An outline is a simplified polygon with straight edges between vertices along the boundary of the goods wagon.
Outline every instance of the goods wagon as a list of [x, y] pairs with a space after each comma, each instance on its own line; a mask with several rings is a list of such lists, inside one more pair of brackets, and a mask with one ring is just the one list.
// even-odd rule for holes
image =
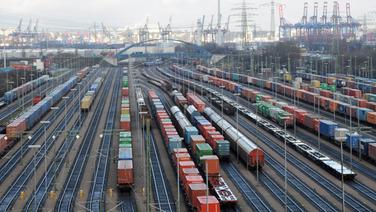
[[84, 111], [89, 111], [90, 108], [93, 103], [95, 98], [97, 94], [98, 93], [103, 81], [103, 78], [99, 77], [98, 77], [89, 88], [89, 89], [81, 101], [81, 110]]
[[[117, 169], [117, 186], [119, 190], [127, 190], [131, 189], [134, 183], [133, 153], [132, 136], [131, 128], [130, 123], [130, 115], [129, 100], [127, 96], [122, 95], [121, 106], [120, 127], [122, 130], [119, 134], [118, 154]], [[129, 73], [125, 71], [123, 78], [122, 88], [128, 87], [128, 79], [127, 74]], [[92, 87], [96, 93], [98, 88], [99, 90], [100, 85], [93, 85]]]
[[[225, 138], [230, 142], [233, 152], [238, 150], [239, 155], [247, 165], [251, 168], [262, 167], [264, 164], [264, 152], [255, 144], [249, 139], [245, 136], [219, 115], [215, 111], [208, 107], [205, 107], [204, 113], [209, 120], [216, 126], [224, 132]], [[237, 148], [237, 144], [238, 146], [240, 148]]]
[[39, 78], [35, 80], [30, 81], [18, 87], [6, 92], [4, 95], [4, 102], [7, 104], [9, 104], [19, 98], [27, 94], [34, 89], [48, 82], [49, 78], [49, 76], [48, 75], [44, 75]]
[[41, 101], [37, 104], [31, 107], [24, 113], [19, 117], [13, 121], [7, 126], [6, 133], [9, 138], [14, 139], [20, 136], [24, 131], [29, 130], [48, 112], [50, 108], [58, 102], [77, 82], [77, 77], [73, 77], [64, 83], [58, 86], [52, 91]]
[[[234, 195], [230, 188], [228, 188], [227, 184], [224, 180], [220, 175], [219, 159], [217, 155], [213, 155], [213, 150], [209, 143], [208, 139], [207, 142], [196, 142], [197, 137], [198, 133], [198, 129], [192, 125], [182, 112], [176, 105], [170, 108], [171, 113], [174, 118], [173, 120], [179, 131], [184, 136], [184, 141], [187, 145], [194, 160], [202, 172], [202, 176], [208, 176], [208, 181], [211, 189], [221, 204], [232, 204], [237, 202], [237, 199]], [[222, 140], [224, 139], [222, 135]], [[221, 192], [218, 191], [221, 190]]]

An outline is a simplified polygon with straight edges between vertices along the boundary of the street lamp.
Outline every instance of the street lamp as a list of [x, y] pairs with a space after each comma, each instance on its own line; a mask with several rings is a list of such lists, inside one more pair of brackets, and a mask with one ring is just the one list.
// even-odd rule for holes
[[[47, 125], [48, 125], [52, 122], [48, 121], [41, 121], [40, 123], [44, 125], [44, 149], [43, 147], [44, 151], [44, 162], [45, 174], [45, 178], [47, 178], [47, 160], [46, 162], [47, 158], [46, 158], [47, 156], [47, 143], [46, 145], [47, 140], [46, 133], [46, 129]], [[46, 185], [45, 185], [47, 189], [47, 182], [46, 180]]]
[[67, 99], [69, 99], [69, 97], [67, 96], [63, 96], [62, 99], [64, 99], [64, 130], [66, 130], [67, 120], [67, 112], [66, 107]]
[[[34, 200], [36, 200], [36, 188], [37, 190], [36, 186], [37, 184], [36, 167], [36, 151], [41, 148], [41, 145], [29, 145], [28, 148], [31, 149], [35, 149], [33, 158], [34, 164], [34, 193], [33, 191], [34, 195]], [[37, 211], [36, 205], [36, 201], [34, 201], [34, 211]]]

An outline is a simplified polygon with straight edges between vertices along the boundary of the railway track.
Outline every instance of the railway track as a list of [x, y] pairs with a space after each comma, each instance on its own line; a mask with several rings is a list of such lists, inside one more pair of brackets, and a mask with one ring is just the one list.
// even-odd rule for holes
[[[243, 194], [246, 198], [248, 204], [256, 210], [260, 209], [263, 202], [262, 198], [260, 198], [256, 191], [251, 187], [247, 181], [244, 176], [242, 176], [239, 172], [235, 173], [229, 169], [229, 166], [235, 168], [233, 164], [231, 162], [227, 163], [222, 163], [222, 169], [224, 165], [228, 168], [225, 170], [230, 177], [230, 178], [236, 176], [232, 180]], [[284, 204], [284, 193], [282, 188], [272, 180], [272, 178], [265, 173], [260, 172], [260, 180], [269, 190], [273, 196], [283, 204]], [[287, 199], [288, 203], [288, 211], [304, 211], [303, 207], [297, 203], [298, 202], [288, 195]], [[154, 76], [156, 80], [160, 77], [155, 75]], [[258, 199], [258, 203], [253, 200]], [[246, 181], [241, 181], [244, 179]], [[263, 204], [266, 205], [266, 203]]]
[[[12, 205], [14, 201], [17, 197], [28, 181], [33, 174], [33, 169], [39, 167], [43, 160], [45, 155], [50, 149], [53, 145], [55, 141], [56, 137], [58, 137], [65, 127], [65, 123], [72, 118], [77, 109], [79, 109], [77, 105], [77, 108], [73, 108], [73, 110], [69, 110], [66, 117], [61, 120], [58, 125], [48, 137], [46, 140], [46, 142], [41, 145], [40, 149], [35, 156], [33, 160], [29, 162], [17, 178], [12, 184], [12, 187], [10, 187], [3, 197], [0, 203], [0, 210], [8, 210]], [[53, 119], [56, 118], [54, 114]], [[45, 178], [48, 175], [44, 175]]]
[[[336, 198], [341, 200], [341, 192], [339, 188], [331, 183], [325, 178], [321, 175], [315, 172], [314, 177], [309, 173], [314, 171], [312, 169], [308, 170], [302, 170], [302, 166], [296, 166], [300, 169], [316, 182], [317, 182], [324, 188], [330, 192], [334, 192]], [[356, 181], [347, 184], [349, 185], [363, 196], [372, 201], [376, 198], [375, 194], [376, 194], [374, 190], [368, 186], [358, 181]], [[347, 204], [355, 208], [360, 208], [366, 209], [367, 207], [353, 197], [346, 193], [346, 198], [348, 199]], [[225, 90], [224, 93], [229, 98], [234, 100], [233, 94]], [[300, 161], [296, 158], [294, 158], [294, 162], [299, 161], [299, 163], [304, 165], [303, 167], [309, 168], [309, 166]], [[256, 131], [256, 132], [251, 133], [256, 135], [256, 137], [261, 135], [265, 137], [260, 131]], [[250, 104], [244, 104], [245, 99], [239, 98], [237, 99], [243, 102], [243, 106]], [[248, 129], [247, 124], [243, 124], [246, 130]], [[265, 141], [265, 139], [261, 137], [260, 141]], [[267, 142], [264, 144], [270, 145], [271, 142]], [[248, 128], [251, 130], [257, 130], [252, 128]], [[374, 173], [371, 169], [369, 173]], [[220, 92], [218, 88], [214, 89]], [[275, 149], [274, 146], [270, 148]], [[252, 106], [248, 106], [249, 109]], [[267, 141], [271, 141], [270, 139]]]
[[[232, 182], [236, 185], [239, 190], [243, 195], [247, 202], [247, 204], [257, 211], [273, 211], [268, 203], [262, 198], [260, 196], [250, 185], [243, 175], [240, 174], [236, 169], [232, 163], [227, 163], [229, 164], [221, 164], [222, 169], [226, 172]], [[171, 104], [167, 101], [166, 96], [165, 92], [157, 92], [159, 95], [163, 104], [164, 104], [166, 108], [170, 108]], [[170, 110], [166, 110], [168, 111], [166, 112], [170, 114]], [[160, 88], [156, 90], [160, 91]]]
[[150, 148], [151, 146], [150, 156], [151, 170], [152, 174], [153, 186], [152, 186], [154, 193], [154, 198], [158, 207], [159, 210], [164, 211], [169, 211], [173, 212], [177, 210], [176, 209], [175, 203], [170, 190], [167, 184], [167, 182], [165, 178], [163, 169], [159, 160], [159, 157], [155, 143], [154, 137], [152, 134], [150, 137]]
[[[34, 144], [40, 139], [44, 132], [45, 126], [41, 126], [31, 135], [31, 139], [26, 139], [23, 143], [19, 149], [17, 149], [7, 162], [0, 168], [0, 183], [2, 183], [5, 179], [15, 168], [15, 167], [24, 155], [29, 152], [29, 150], [28, 146]], [[60, 116], [64, 111], [65, 110], [63, 102], [59, 102], [59, 109], [48, 117], [47, 120], [50, 123], [45, 127], [50, 127], [54, 122], [56, 119], [56, 117]], [[68, 105], [72, 102], [75, 96], [78, 95], [78, 91], [76, 91], [68, 94], [69, 98], [67, 102], [65, 103]], [[66, 124], [64, 123], [66, 122], [62, 121], [58, 124]], [[89, 86], [86, 86], [85, 90], [87, 90]], [[54, 130], [55, 134], [57, 133], [56, 129]]]
[[[373, 189], [366, 185], [356, 180], [355, 181], [347, 183], [350, 186], [355, 190], [368, 199], [372, 201], [376, 201], [376, 193]], [[371, 176], [376, 175], [376, 173], [370, 169], [364, 166], [357, 162], [355, 162], [355, 168], [361, 168], [363, 173], [368, 176]], [[335, 151], [334, 149], [330, 154], [330, 155], [335, 155], [336, 160], [337, 159], [338, 159], [339, 152], [337, 156]], [[314, 142], [314, 139], [306, 139], [304, 140], [309, 140], [309, 144], [310, 143]], [[231, 97], [227, 91], [226, 90], [227, 97], [231, 98]], [[260, 134], [260, 132], [255, 132], [252, 134]], [[244, 104], [245, 99], [244, 101], [240, 101], [245, 105], [249, 105], [248, 104]], [[253, 106], [248, 106], [248, 108], [253, 108]], [[349, 161], [350, 161], [350, 157], [346, 157]], [[324, 151], [327, 152], [331, 152], [328, 150]], [[322, 175], [321, 178], [323, 178]], [[322, 182], [321, 179], [320, 182]], [[239, 97], [238, 100], [240, 99]]]
[[[36, 88], [36, 90], [30, 92], [23, 96], [8, 105], [4, 105], [6, 106], [4, 108], [0, 110], [0, 121], [3, 125], [7, 122], [6, 119], [11, 118], [15, 113], [21, 109], [22, 109], [22, 104], [23, 102], [26, 107], [30, 106], [33, 98], [33, 94], [37, 94], [46, 95], [53, 87], [53, 86], [63, 80], [57, 79], [51, 79], [46, 83]], [[65, 77], [67, 78], [73, 75], [69, 75]]]
[[222, 168], [227, 174], [238, 189], [243, 195], [248, 204], [249, 205], [256, 211], [273, 211], [271, 207], [266, 201], [262, 199], [258, 193], [252, 188], [245, 178], [239, 172], [232, 163], [221, 163]]
[[35, 194], [28, 199], [22, 211], [35, 211], [40, 210], [42, 206], [45, 201], [47, 193], [51, 187], [56, 177], [61, 171], [68, 152], [70, 151], [74, 141], [76, 140], [76, 136], [81, 128], [83, 123], [87, 116], [83, 113], [81, 121], [77, 118], [74, 124], [62, 146], [61, 146], [57, 152], [52, 164], [51, 163], [49, 167], [46, 174], [39, 182], [36, 189]]
[[[287, 160], [295, 167], [304, 173], [320, 185], [326, 190], [330, 193], [334, 194], [335, 197], [340, 200], [342, 199], [342, 194], [341, 189], [332, 183], [327, 179], [318, 173], [308, 165], [298, 159], [294, 156], [288, 153], [287, 156]], [[261, 141], [265, 141], [263, 142], [272, 149], [279, 155], [284, 158], [284, 149], [278, 145], [271, 139], [266, 136], [260, 131], [255, 128], [251, 127], [243, 118], [239, 118], [239, 124], [248, 131], [256, 137]], [[353, 197], [353, 196], [346, 193], [345, 196], [345, 203], [355, 211], [371, 211], [371, 209]], [[288, 176], [291, 177], [291, 174]], [[294, 185], [294, 183], [291, 184]]]
[[120, 196], [120, 200], [121, 200], [119, 204], [120, 210], [122, 212], [136, 212], [137, 210], [137, 209], [133, 200], [131, 193], [127, 192], [125, 193], [124, 193]]
[[110, 149], [113, 136], [111, 132], [114, 128], [115, 122], [116, 109], [118, 104], [118, 98], [120, 90], [120, 83], [119, 70], [116, 70], [114, 92], [112, 93], [109, 112], [107, 116], [104, 133], [103, 132], [103, 137], [101, 145], [99, 152], [99, 156], [96, 161], [96, 166], [94, 174], [91, 188], [88, 195], [89, 196], [87, 206], [90, 211], [103, 211], [105, 210], [103, 205], [104, 195], [105, 186], [107, 182], [107, 175], [109, 159]]
[[73, 163], [73, 166], [69, 173], [70, 173], [68, 178], [64, 185], [62, 193], [58, 199], [58, 202], [55, 208], [56, 211], [70, 211], [73, 206], [72, 202], [73, 202], [77, 192], [77, 187], [81, 179], [83, 170], [85, 165], [91, 148], [95, 133], [99, 124], [99, 121], [103, 111], [106, 97], [110, 90], [112, 81], [109, 79], [113, 79], [113, 72], [110, 72], [109, 76], [106, 79], [103, 92], [99, 98], [99, 102], [94, 112], [94, 117], [90, 122], [89, 127], [85, 134], [83, 141]]

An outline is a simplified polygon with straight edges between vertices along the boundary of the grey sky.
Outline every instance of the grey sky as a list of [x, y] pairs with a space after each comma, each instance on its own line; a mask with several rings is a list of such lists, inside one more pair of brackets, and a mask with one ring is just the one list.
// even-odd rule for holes
[[[24, 18], [24, 24], [30, 18], [34, 19], [39, 18], [41, 27], [47, 27], [58, 26], [62, 28], [86, 27], [95, 22], [103, 22], [108, 25], [115, 26], [131, 26], [143, 24], [146, 16], [149, 16], [149, 23], [153, 24], [158, 21], [163, 25], [167, 23], [170, 15], [172, 17], [172, 25], [190, 27], [195, 25], [196, 20], [204, 14], [206, 15], [206, 23], [208, 23], [212, 14], [216, 14], [217, 8], [217, 0], [0, 0], [0, 25], [15, 26], [20, 18]], [[345, 14], [345, 3], [350, 1], [352, 8], [352, 15], [357, 18], [369, 11], [376, 6], [376, 0], [351, 0], [349, 1], [339, 0], [340, 6], [341, 14]], [[278, 1], [285, 4], [285, 16], [289, 22], [297, 22], [302, 15], [304, 1], [300, 0], [280, 0]], [[270, 8], [261, 6], [257, 13], [256, 22], [265, 29], [269, 29], [270, 15]], [[242, 0], [222, 0], [222, 6], [223, 22], [227, 21], [227, 15], [236, 13], [231, 9]], [[253, 0], [254, 6], [258, 6], [263, 3], [269, 2], [271, 0]], [[309, 17], [313, 12], [313, 5], [314, 1], [309, 1]], [[322, 0], [319, 0], [319, 16], [322, 12]], [[238, 25], [233, 17], [231, 23], [232, 27]], [[329, 13], [331, 13], [332, 7], [332, 1], [329, 1]], [[216, 16], [213, 21], [216, 23]], [[278, 18], [276, 18], [276, 22], [278, 23]], [[278, 17], [277, 9], [276, 16]]]

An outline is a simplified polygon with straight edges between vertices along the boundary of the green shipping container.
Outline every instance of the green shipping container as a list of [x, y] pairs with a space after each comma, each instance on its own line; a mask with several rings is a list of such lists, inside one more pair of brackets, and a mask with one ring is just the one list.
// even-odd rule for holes
[[326, 83], [321, 83], [320, 86], [321, 89], [328, 90], [328, 84]]
[[120, 138], [124, 138], [131, 137], [131, 132], [130, 131], [126, 131], [124, 132], [120, 132], [119, 135]]
[[132, 144], [130, 143], [119, 143], [119, 148], [132, 148]]
[[196, 144], [196, 160], [200, 163], [201, 163], [200, 158], [201, 157], [207, 155], [213, 155], [213, 151], [210, 145], [206, 143], [201, 143], [203, 144]]
[[336, 92], [336, 85], [329, 85], [327, 90], [331, 91], [332, 92]]

